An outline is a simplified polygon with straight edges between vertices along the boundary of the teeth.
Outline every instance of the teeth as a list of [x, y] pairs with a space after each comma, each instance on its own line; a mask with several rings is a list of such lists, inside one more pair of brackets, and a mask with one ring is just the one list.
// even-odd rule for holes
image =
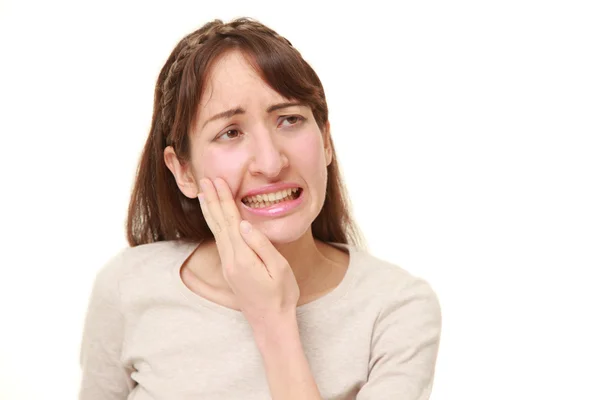
[[264, 203], [278, 202], [280, 200], [289, 196], [293, 193], [296, 193], [300, 188], [290, 188], [284, 190], [272, 193], [266, 194], [262, 194], [244, 198], [243, 200], [246, 204], [257, 205], [264, 205]]

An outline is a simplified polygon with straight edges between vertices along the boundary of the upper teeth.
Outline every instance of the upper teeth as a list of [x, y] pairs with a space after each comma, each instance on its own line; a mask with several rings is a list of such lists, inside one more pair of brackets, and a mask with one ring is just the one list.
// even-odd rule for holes
[[273, 201], [281, 199], [291, 195], [292, 193], [296, 193], [300, 188], [291, 188], [284, 190], [267, 194], [263, 194], [247, 197], [243, 199], [248, 202], [262, 202]]

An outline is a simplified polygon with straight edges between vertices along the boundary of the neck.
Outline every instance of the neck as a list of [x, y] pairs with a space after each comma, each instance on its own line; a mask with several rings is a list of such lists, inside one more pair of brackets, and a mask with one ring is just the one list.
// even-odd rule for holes
[[293, 272], [300, 287], [307, 283], [312, 276], [314, 276], [314, 271], [329, 260], [324, 253], [325, 249], [325, 244], [315, 239], [312, 235], [311, 229], [308, 229], [307, 232], [294, 242], [278, 244], [273, 245], [277, 250], [288, 262]]
[[[274, 243], [274, 246], [281, 255], [286, 259], [292, 270], [302, 293], [310, 282], [311, 278], [315, 278], [315, 271], [327, 264], [331, 264], [332, 260], [327, 255], [327, 245], [315, 239], [314, 238], [310, 229], [296, 241], [288, 243]], [[212, 249], [203, 261], [209, 265], [213, 265], [211, 276], [222, 277], [221, 267], [222, 267], [215, 241], [212, 239], [206, 244]]]

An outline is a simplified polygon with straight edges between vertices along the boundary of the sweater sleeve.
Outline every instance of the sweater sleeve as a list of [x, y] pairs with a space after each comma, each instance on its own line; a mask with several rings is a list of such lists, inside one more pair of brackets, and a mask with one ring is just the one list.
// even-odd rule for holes
[[441, 307], [437, 296], [426, 280], [414, 278], [409, 284], [393, 292], [383, 307], [375, 325], [371, 345], [371, 353], [368, 379], [357, 395], [356, 400], [396, 399], [401, 400], [428, 400], [431, 394], [441, 332]]
[[124, 320], [120, 307], [118, 271], [123, 258], [124, 251], [121, 251], [108, 262], [96, 275], [91, 294], [85, 319], [80, 351], [81, 380], [79, 392], [79, 400], [126, 400], [135, 383], [130, 377], [130, 372], [120, 361], [124, 328]]

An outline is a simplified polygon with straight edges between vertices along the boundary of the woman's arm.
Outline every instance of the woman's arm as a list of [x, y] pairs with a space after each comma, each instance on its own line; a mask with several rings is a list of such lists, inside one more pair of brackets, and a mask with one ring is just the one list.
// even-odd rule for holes
[[275, 247], [264, 233], [254, 227], [247, 221], [242, 221], [237, 204], [227, 182], [221, 178], [210, 179], [206, 178], [199, 181], [203, 191], [198, 196], [203, 214], [215, 238], [221, 261], [223, 276], [234, 293], [242, 311], [252, 329], [265, 366], [272, 399], [277, 400], [292, 400], [299, 399], [314, 400], [321, 398], [301, 345], [299, 331], [296, 318], [296, 309], [300, 292], [295, 276], [288, 262]]
[[262, 357], [271, 394], [273, 400], [320, 400], [321, 396], [311, 371], [301, 343], [295, 311], [293, 313], [263, 321], [261, 325], [253, 327], [255, 340]]

